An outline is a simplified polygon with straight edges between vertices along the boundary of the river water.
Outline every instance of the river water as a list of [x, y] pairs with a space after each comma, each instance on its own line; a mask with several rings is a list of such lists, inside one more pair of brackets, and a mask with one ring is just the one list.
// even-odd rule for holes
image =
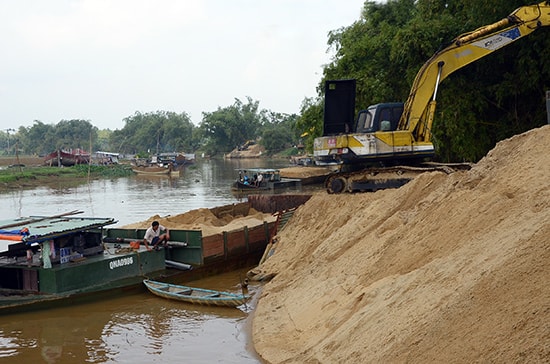
[[49, 216], [75, 210], [84, 211], [80, 216], [105, 217], [113, 217], [119, 221], [114, 227], [145, 220], [156, 214], [163, 216], [177, 214], [200, 208], [209, 208], [243, 201], [243, 197], [232, 193], [230, 186], [237, 177], [236, 169], [258, 167], [280, 168], [289, 166], [285, 160], [247, 159], [245, 160], [199, 160], [196, 164], [186, 167], [180, 177], [170, 178], [166, 176], [146, 176], [138, 175], [122, 178], [93, 180], [75, 185], [67, 185], [63, 181], [58, 185], [25, 190], [19, 190], [0, 194], [0, 202], [2, 206], [0, 213], [0, 220], [24, 216]]
[[[201, 363], [262, 363], [251, 345], [250, 332], [251, 317], [261, 285], [253, 283], [248, 287], [253, 298], [246, 306], [234, 309], [193, 306], [162, 299], [144, 292], [96, 302], [16, 315], [0, 316], [0, 362], [19, 363], [170, 363], [174, 362]], [[114, 179], [94, 180], [76, 185], [61, 185], [0, 193], [0, 220], [24, 216], [49, 216], [75, 210], [84, 211], [78, 216], [113, 217], [119, 221], [113, 227], [145, 220], [156, 214], [162, 216], [178, 214], [198, 208], [209, 208], [243, 201], [247, 199], [231, 193], [230, 184], [236, 177], [235, 169], [257, 167], [286, 167], [286, 161], [261, 160], [227, 161], [204, 160], [186, 168], [179, 178], [134, 176]], [[243, 270], [191, 282], [199, 287], [238, 292], [240, 280], [247, 273]]]

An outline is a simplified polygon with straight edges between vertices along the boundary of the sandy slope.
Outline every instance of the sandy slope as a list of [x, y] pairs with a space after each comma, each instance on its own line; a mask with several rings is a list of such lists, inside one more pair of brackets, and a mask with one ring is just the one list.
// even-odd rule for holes
[[503, 141], [471, 170], [447, 176], [441, 173], [428, 173], [399, 189], [359, 194], [337, 195], [317, 194], [301, 207], [279, 235], [276, 251], [260, 268], [264, 274], [278, 274], [264, 288], [255, 313], [253, 328], [253, 339], [257, 352], [269, 363], [378, 363], [399, 362], [422, 363], [533, 363], [550, 362], [550, 125]]
[[169, 229], [176, 229], [201, 230], [203, 236], [206, 236], [223, 233], [223, 231], [230, 231], [240, 229], [246, 226], [252, 227], [262, 225], [264, 221], [269, 222], [275, 222], [276, 216], [251, 209], [246, 216], [238, 215], [227, 215], [224, 217], [217, 217], [210, 209], [202, 208], [175, 215], [162, 217], [158, 215], [151, 216], [148, 220], [126, 225], [121, 227], [127, 229], [148, 229], [153, 221], [157, 221], [162, 225]]

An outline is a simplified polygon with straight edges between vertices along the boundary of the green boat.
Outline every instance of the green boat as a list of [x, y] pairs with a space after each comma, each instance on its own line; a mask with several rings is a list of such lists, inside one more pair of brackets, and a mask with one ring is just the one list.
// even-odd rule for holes
[[150, 280], [144, 280], [143, 282], [150, 292], [160, 297], [192, 304], [207, 305], [225, 307], [236, 307], [244, 304], [250, 297], [249, 295], [242, 293], [235, 293], [185, 286]]
[[256, 168], [249, 168], [247, 169], [237, 169], [238, 173], [238, 177], [233, 183], [231, 187], [233, 191], [247, 192], [262, 191], [270, 191], [278, 189], [293, 188], [299, 188], [301, 185], [301, 180], [294, 178], [282, 178], [278, 169]]
[[102, 297], [108, 297], [132, 287], [140, 287], [144, 278], [160, 276], [165, 268], [165, 257], [163, 251], [148, 251], [143, 247], [133, 249], [115, 244], [109, 244], [102, 241], [105, 226], [117, 223], [113, 218], [96, 218], [68, 216], [81, 213], [77, 211], [55, 216], [34, 216], [6, 221], [0, 221], [0, 242], [7, 244], [7, 250], [0, 252], [0, 314], [50, 307], [59, 307], [63, 305], [62, 300], [71, 303], [91, 300]]

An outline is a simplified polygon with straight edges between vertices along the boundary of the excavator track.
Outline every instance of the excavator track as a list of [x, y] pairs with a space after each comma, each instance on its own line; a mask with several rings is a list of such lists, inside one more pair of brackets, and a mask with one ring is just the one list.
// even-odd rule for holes
[[448, 174], [461, 170], [469, 169], [471, 165], [466, 163], [448, 164], [431, 163], [424, 166], [398, 166], [370, 168], [355, 172], [343, 173], [341, 172], [330, 175], [325, 182], [325, 188], [329, 194], [349, 193], [358, 192], [374, 192], [378, 190], [392, 188], [399, 188], [421, 174], [427, 172], [441, 171]]

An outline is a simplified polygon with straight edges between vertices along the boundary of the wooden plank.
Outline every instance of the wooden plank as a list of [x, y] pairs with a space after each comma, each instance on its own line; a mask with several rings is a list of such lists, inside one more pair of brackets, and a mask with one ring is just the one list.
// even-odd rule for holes
[[205, 258], [209, 257], [222, 256], [224, 255], [223, 234], [215, 234], [214, 235], [210, 235], [202, 238], [203, 250], [203, 257]]

